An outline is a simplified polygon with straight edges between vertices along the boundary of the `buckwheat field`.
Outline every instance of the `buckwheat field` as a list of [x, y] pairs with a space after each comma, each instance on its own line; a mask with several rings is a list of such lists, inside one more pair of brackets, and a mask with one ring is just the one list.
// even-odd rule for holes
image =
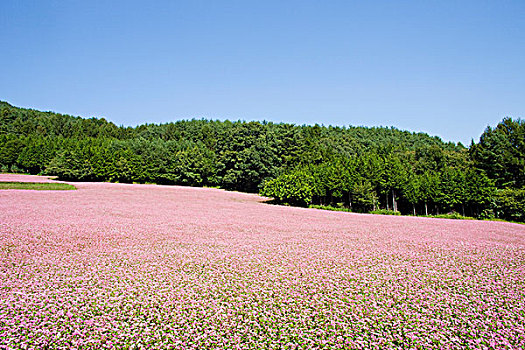
[[[525, 226], [511, 223], [367, 215], [268, 205], [260, 196], [212, 189], [169, 186], [98, 183], [75, 183], [76, 191], [0, 190], [0, 349], [90, 349], [290, 349], [447, 348], [512, 349], [525, 348]], [[0, 175], [2, 181], [36, 181], [32, 178], [15, 175]]]

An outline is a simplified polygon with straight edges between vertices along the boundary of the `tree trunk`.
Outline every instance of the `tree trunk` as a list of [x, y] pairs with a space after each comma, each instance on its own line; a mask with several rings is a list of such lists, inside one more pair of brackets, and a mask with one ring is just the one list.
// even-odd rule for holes
[[386, 204], [386, 209], [389, 210], [390, 210], [389, 206], [388, 193], [385, 194]]
[[428, 209], [427, 202], [425, 202], [425, 215], [428, 216]]
[[392, 196], [393, 204], [392, 202], [393, 206], [393, 211], [397, 211], [397, 204], [395, 198], [395, 193], [393, 189], [392, 192]]
[[413, 204], [413, 215], [416, 216], [416, 213], [415, 204]]

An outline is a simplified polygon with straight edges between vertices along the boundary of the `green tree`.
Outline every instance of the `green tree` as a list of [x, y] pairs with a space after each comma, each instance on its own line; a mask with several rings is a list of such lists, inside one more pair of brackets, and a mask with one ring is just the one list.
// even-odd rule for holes
[[428, 204], [432, 204], [436, 202], [438, 195], [439, 177], [436, 173], [430, 172], [426, 172], [421, 174], [418, 181], [419, 187], [419, 195], [421, 200], [424, 204], [425, 211], [425, 215], [429, 215]]
[[525, 188], [519, 189], [507, 188], [502, 190], [497, 191], [496, 198], [496, 208], [498, 216], [504, 219], [516, 221], [521, 222], [525, 222]]
[[2, 164], [10, 167], [16, 164], [20, 153], [21, 153], [24, 147], [24, 143], [21, 139], [17, 138], [10, 138], [2, 145], [0, 145], [0, 164]]
[[522, 119], [514, 120], [510, 118], [506, 118], [494, 128], [488, 127], [481, 136], [478, 144], [472, 144], [470, 148], [470, 155], [478, 169], [485, 171], [489, 178], [495, 181], [497, 188], [509, 187], [514, 188], [522, 188], [525, 184], [525, 123]]
[[387, 209], [389, 209], [389, 195], [392, 199], [392, 210], [398, 211], [398, 196], [402, 191], [407, 180], [407, 171], [409, 167], [401, 158], [394, 154], [389, 154], [385, 159], [382, 171], [380, 183], [385, 199]]
[[420, 202], [423, 196], [421, 192], [420, 177], [421, 176], [413, 175], [404, 183], [403, 194], [404, 198], [412, 205], [413, 213], [414, 216], [417, 215], [416, 209], [416, 205]]
[[309, 205], [312, 201], [313, 191], [313, 178], [303, 170], [297, 170], [289, 174], [284, 174], [276, 178], [265, 182], [260, 192], [261, 195], [274, 198], [279, 202], [303, 206]]

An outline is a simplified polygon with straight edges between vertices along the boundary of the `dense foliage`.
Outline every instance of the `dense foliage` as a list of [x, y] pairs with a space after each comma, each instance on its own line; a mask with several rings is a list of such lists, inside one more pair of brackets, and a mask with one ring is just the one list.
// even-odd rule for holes
[[495, 129], [488, 127], [478, 143], [467, 149], [462, 144], [447, 143], [423, 133], [413, 133], [392, 128], [301, 126], [263, 122], [187, 120], [164, 124], [144, 124], [133, 128], [114, 125], [101, 117], [88, 119], [15, 107], [0, 101], [0, 164], [3, 171], [53, 174], [64, 180], [107, 181], [173, 184], [196, 186], [218, 186], [226, 189], [261, 193], [283, 203], [295, 205], [328, 205], [347, 208], [353, 211], [366, 212], [381, 209], [399, 211], [405, 214], [436, 214], [453, 212], [476, 217], [497, 217], [524, 222], [525, 150], [525, 124], [520, 120], [504, 119]]

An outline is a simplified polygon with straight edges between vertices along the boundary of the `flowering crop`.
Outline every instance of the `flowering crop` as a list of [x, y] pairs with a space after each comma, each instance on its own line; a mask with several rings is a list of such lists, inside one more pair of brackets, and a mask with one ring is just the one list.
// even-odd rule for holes
[[[268, 349], [355, 348], [525, 348], [525, 226], [508, 223], [367, 215], [268, 205], [259, 196], [212, 189], [169, 186], [98, 183], [75, 183], [78, 191], [0, 191], [0, 348], [106, 348], [147, 349], [264, 348]], [[10, 175], [9, 181], [21, 181], [20, 176]]]
[[46, 183], [51, 183], [62, 182], [60, 181], [55, 181], [53, 180], [49, 177], [43, 176], [29, 175], [11, 174], [7, 174], [4, 173], [0, 174], [0, 181], [5, 182], [23, 182]]

